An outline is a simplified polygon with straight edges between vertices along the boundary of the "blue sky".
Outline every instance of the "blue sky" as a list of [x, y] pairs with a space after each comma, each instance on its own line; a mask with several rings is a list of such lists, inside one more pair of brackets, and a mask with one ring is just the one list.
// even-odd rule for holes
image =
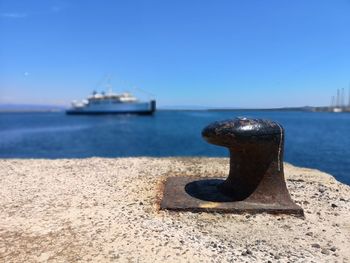
[[79, 0], [72, 1], [62, 0], [0, 0], [0, 103], [68, 104], [72, 100], [86, 97], [96, 86], [100, 79], [107, 74], [112, 74], [112, 83], [116, 91], [132, 90], [137, 87], [155, 94], [159, 105], [192, 105], [230, 107], [269, 107], [319, 105], [328, 105], [339, 87], [348, 90], [350, 78], [350, 0], [321, 1], [287, 0], [210, 1], [198, 0], [155, 1]]

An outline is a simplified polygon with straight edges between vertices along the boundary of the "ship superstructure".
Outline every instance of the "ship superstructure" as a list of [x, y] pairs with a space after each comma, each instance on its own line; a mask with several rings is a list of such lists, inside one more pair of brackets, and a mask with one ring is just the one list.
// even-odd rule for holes
[[126, 92], [118, 94], [113, 92], [109, 84], [109, 88], [107, 93], [103, 92], [99, 93], [95, 91], [86, 99], [81, 101], [72, 101], [72, 107], [65, 112], [68, 114], [153, 114], [156, 109], [156, 100], [142, 101], [138, 100], [135, 96], [130, 93]]

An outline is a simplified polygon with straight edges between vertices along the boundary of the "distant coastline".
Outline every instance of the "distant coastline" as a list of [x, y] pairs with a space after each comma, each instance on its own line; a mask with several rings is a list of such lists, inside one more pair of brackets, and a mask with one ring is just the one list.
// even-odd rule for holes
[[0, 104], [0, 112], [2, 113], [21, 112], [57, 112], [65, 110], [66, 107], [59, 105], [45, 105], [25, 104]]
[[[322, 106], [314, 106], [292, 107], [266, 108], [240, 108], [218, 107], [214, 107], [196, 106], [187, 105], [183, 106], [167, 106], [159, 107], [156, 111], [289, 111], [312, 112], [333, 112], [330, 107]], [[45, 105], [23, 104], [0, 104], [0, 113], [9, 113], [32, 112], [60, 112], [65, 111], [68, 107], [61, 105]], [[350, 112], [350, 108], [346, 108], [341, 112]]]
[[197, 108], [193, 109], [187, 108], [160, 108], [159, 111], [297, 111], [308, 112], [312, 112], [319, 111], [316, 109], [320, 108], [324, 108], [322, 107], [303, 106], [305, 107], [290, 107], [270, 108], [226, 108], [228, 107], [222, 108], [211, 107], [205, 108]]

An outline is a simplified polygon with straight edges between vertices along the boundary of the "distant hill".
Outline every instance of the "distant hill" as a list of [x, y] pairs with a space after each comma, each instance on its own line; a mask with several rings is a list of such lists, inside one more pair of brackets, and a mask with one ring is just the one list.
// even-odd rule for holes
[[210, 111], [313, 111], [315, 107], [307, 106], [303, 106], [305, 107], [291, 107], [273, 108], [217, 108], [207, 109]]
[[192, 110], [196, 111], [197, 110], [218, 111], [312, 111], [316, 108], [314, 107], [309, 106], [299, 107], [292, 107], [272, 108], [238, 108], [218, 107], [213, 107], [197, 106], [193, 106], [190, 105], [186, 106], [162, 106], [157, 109], [160, 110], [181, 110]]
[[167, 105], [165, 106], [161, 106], [157, 107], [157, 110], [207, 110], [211, 108], [206, 106], [190, 105]]
[[54, 111], [61, 111], [65, 109], [65, 107], [60, 105], [45, 105], [25, 104], [0, 104], [0, 112], [31, 112]]

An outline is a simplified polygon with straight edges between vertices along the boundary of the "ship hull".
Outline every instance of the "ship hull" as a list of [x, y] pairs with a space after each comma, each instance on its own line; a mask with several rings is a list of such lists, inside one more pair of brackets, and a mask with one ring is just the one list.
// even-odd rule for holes
[[89, 105], [85, 107], [68, 109], [65, 114], [72, 115], [94, 115], [117, 114], [131, 114], [146, 115], [150, 115], [154, 113], [156, 109], [156, 104], [155, 100], [150, 102], [140, 103], [127, 103], [107, 104], [95, 105], [91, 106]]
[[72, 110], [67, 110], [66, 113], [68, 115], [107, 115], [116, 114], [114, 115], [121, 114], [128, 114], [145, 115], [151, 115], [155, 112], [153, 111], [122, 111], [124, 112], [116, 111], [90, 111]]

